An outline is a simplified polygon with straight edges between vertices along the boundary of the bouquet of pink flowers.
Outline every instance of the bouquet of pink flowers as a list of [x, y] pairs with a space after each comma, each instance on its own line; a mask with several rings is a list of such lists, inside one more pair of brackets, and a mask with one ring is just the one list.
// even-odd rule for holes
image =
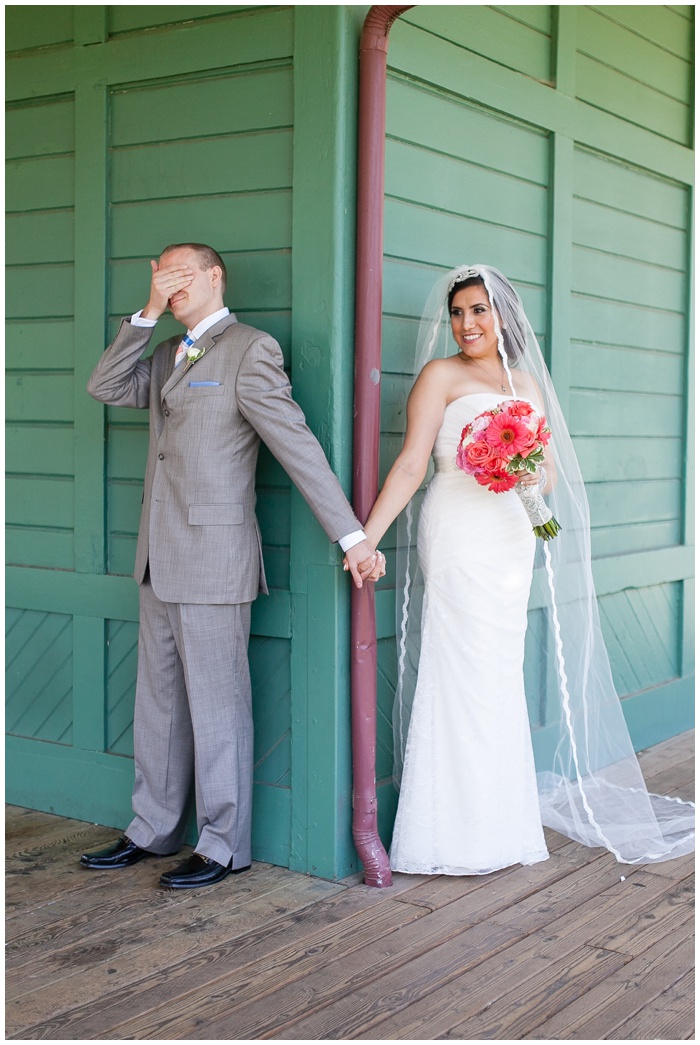
[[478, 483], [497, 493], [515, 489], [526, 510], [536, 536], [548, 540], [555, 536], [561, 528], [545, 503], [539, 487], [520, 485], [517, 473], [524, 470], [534, 474], [538, 466], [542, 466], [544, 459], [544, 448], [549, 441], [551, 432], [544, 417], [540, 415], [530, 403], [524, 400], [503, 401], [494, 408], [480, 414], [463, 430], [458, 447], [456, 461], [459, 468], [476, 479]]

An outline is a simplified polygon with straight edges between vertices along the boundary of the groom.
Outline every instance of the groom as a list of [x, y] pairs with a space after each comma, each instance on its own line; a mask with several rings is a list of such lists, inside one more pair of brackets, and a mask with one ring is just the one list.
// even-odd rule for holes
[[[205, 244], [189, 243], [167, 246], [153, 268], [147, 307], [124, 320], [89, 380], [88, 391], [97, 400], [115, 406], [150, 409], [150, 440], [134, 575], [140, 587], [140, 632], [134, 732], [135, 778], [132, 821], [124, 837], [105, 850], [81, 856], [83, 866], [94, 869], [127, 867], [149, 856], [175, 853], [181, 848], [187, 826], [189, 798], [194, 784], [199, 837], [193, 856], [160, 877], [161, 886], [180, 889], [209, 886], [250, 866], [253, 756], [253, 725], [247, 652], [251, 604], [260, 590], [267, 593], [255, 507], [254, 472], [261, 438], [286, 469], [331, 540], [340, 543], [358, 588], [378, 561], [290, 390], [279, 346], [269, 335], [237, 321], [223, 303], [227, 270], [219, 254]], [[168, 308], [188, 332], [158, 344], [150, 358], [141, 359], [158, 319]]]

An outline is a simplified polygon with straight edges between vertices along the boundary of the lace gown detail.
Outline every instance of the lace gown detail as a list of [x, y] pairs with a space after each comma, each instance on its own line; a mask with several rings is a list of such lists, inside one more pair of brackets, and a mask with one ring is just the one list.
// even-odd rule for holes
[[548, 857], [541, 823], [534, 761], [524, 688], [523, 665], [528, 602], [536, 538], [515, 492], [494, 494], [460, 471], [454, 463], [460, 432], [477, 414], [510, 397], [480, 392], [449, 403], [433, 450], [436, 472], [426, 492], [418, 528], [418, 550], [425, 582], [419, 667], [390, 858], [392, 869], [411, 873], [484, 874], [515, 863], [532, 864]]

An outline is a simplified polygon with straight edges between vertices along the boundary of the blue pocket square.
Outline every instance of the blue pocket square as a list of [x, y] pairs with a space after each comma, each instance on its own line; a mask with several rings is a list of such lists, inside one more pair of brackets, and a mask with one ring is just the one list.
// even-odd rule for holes
[[190, 382], [188, 387], [206, 387], [219, 386], [221, 382], [215, 381], [201, 381], [199, 382]]

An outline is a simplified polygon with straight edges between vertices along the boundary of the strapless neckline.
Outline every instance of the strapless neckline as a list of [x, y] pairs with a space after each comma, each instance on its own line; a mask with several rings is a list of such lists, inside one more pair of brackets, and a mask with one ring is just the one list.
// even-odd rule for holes
[[526, 398], [524, 397], [516, 397], [509, 393], [481, 392], [469, 393], [458, 397], [447, 404], [445, 409], [463, 400], [478, 397], [493, 397], [503, 401], [507, 399]]

